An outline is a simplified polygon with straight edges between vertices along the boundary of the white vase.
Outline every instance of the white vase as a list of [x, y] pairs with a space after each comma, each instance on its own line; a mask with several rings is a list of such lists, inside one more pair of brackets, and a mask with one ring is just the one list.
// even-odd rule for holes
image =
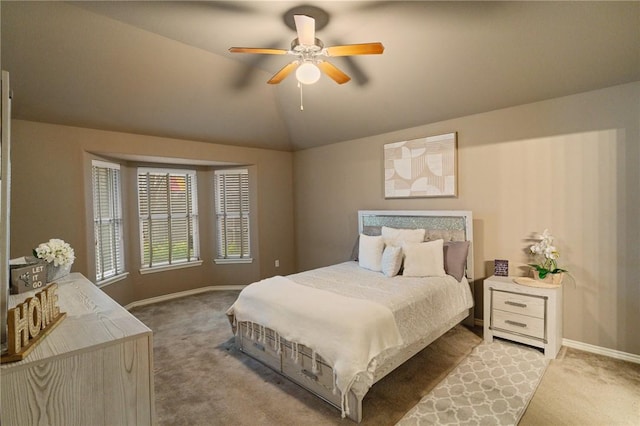
[[51, 263], [47, 265], [47, 283], [51, 283], [58, 279], [59, 279], [69, 274], [71, 269], [72, 264], [66, 265], [55, 266]]

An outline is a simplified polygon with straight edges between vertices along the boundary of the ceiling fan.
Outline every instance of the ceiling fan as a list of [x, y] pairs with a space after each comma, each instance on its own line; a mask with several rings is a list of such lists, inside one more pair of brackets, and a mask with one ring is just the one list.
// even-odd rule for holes
[[304, 84], [312, 84], [318, 81], [322, 72], [339, 84], [343, 84], [350, 81], [351, 77], [323, 58], [332, 57], [373, 54], [383, 54], [384, 46], [379, 42], [324, 47], [323, 42], [315, 37], [315, 18], [300, 14], [294, 16], [297, 38], [292, 41], [290, 50], [269, 48], [230, 47], [229, 51], [233, 53], [245, 53], [279, 55], [288, 55], [295, 56], [295, 60], [286, 65], [269, 80], [267, 84], [277, 84], [281, 82], [295, 70], [297, 80]]

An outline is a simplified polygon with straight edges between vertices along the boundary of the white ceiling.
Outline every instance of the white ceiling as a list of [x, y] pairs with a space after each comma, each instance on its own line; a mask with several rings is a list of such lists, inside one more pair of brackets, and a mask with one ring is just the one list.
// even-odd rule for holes
[[331, 59], [332, 63], [350, 75], [353, 81], [341, 86], [324, 76], [316, 85], [304, 87], [304, 111], [300, 111], [300, 93], [293, 75], [276, 87], [265, 82], [291, 59], [285, 56], [229, 54], [230, 46], [288, 48], [296, 33], [283, 23], [283, 14], [299, 2], [1, 2], [1, 67], [11, 73], [14, 118], [210, 142], [285, 150], [296, 150], [378, 134], [438, 121], [640, 80], [640, 2], [439, 2], [401, 1], [309, 2], [329, 13], [329, 24], [316, 34], [327, 45], [382, 41], [385, 54]]

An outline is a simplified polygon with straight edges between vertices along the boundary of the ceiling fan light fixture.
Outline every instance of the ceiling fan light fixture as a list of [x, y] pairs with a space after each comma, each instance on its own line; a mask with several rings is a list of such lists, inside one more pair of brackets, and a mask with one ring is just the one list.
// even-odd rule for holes
[[[302, 84], [309, 85], [316, 83], [320, 79], [322, 72], [338, 84], [343, 84], [350, 81], [350, 77], [335, 66], [323, 59], [325, 57], [379, 54], [383, 53], [385, 47], [379, 42], [324, 47], [322, 41], [315, 37], [316, 19], [312, 16], [317, 8], [310, 6], [301, 6], [289, 10], [285, 17], [285, 23], [296, 30], [297, 36], [291, 43], [290, 50], [267, 48], [233, 47], [228, 50], [233, 53], [249, 53], [275, 55], [291, 55], [296, 58], [276, 73], [267, 83], [272, 84], [278, 84], [296, 69], [296, 76], [300, 89]], [[324, 19], [321, 20], [321, 27], [325, 25], [329, 16], [323, 12]]]
[[311, 62], [305, 62], [299, 66], [296, 71], [296, 77], [299, 82], [303, 84], [310, 85], [315, 83], [319, 80], [321, 76], [321, 72], [319, 68], [315, 64]]

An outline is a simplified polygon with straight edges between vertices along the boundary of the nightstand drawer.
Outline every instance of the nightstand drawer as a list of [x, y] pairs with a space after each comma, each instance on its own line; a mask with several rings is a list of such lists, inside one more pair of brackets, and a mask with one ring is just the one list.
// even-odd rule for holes
[[545, 334], [544, 330], [545, 324], [543, 318], [537, 318], [494, 309], [491, 313], [491, 328], [514, 332], [541, 339], [545, 339]]
[[523, 294], [499, 291], [500, 290], [493, 290], [493, 309], [496, 309], [513, 313], [526, 315], [538, 318], [544, 318], [545, 310], [545, 300], [543, 297], [533, 296]]

